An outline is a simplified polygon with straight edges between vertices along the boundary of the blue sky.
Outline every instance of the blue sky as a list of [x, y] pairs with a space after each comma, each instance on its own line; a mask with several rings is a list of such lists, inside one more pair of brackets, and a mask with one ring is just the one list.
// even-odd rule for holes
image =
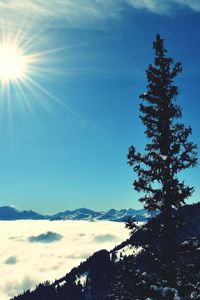
[[[200, 72], [199, 68], [200, 62], [199, 50], [200, 44], [200, 4], [198, 0], [167, 0], [163, 1], [149, 0], [114, 0], [94, 1], [90, 0], [80, 1], [65, 0], [46, 1], [44, 5], [40, 0], [0, 1], [0, 14], [2, 15], [1, 40], [5, 31], [7, 36], [21, 38], [20, 46], [27, 55], [40, 53], [38, 61], [33, 62], [34, 72], [30, 72], [28, 80], [21, 81], [22, 93], [17, 87], [15, 82], [9, 82], [10, 96], [1, 91], [0, 125], [0, 205], [13, 205], [19, 209], [32, 209], [45, 213], [84, 207], [100, 210], [111, 208], [142, 207], [138, 201], [139, 195], [133, 190], [132, 185], [135, 175], [127, 163], [127, 154], [129, 146], [133, 144], [141, 151], [145, 145], [144, 130], [138, 116], [139, 94], [145, 91], [146, 82], [145, 69], [153, 59], [152, 43], [158, 31], [165, 39], [167, 48], [174, 61], [182, 61], [184, 70], [176, 82], [182, 92], [176, 101], [183, 107], [183, 122], [193, 127], [192, 140], [200, 146], [199, 123], [200, 104], [199, 100]], [[196, 191], [188, 203], [200, 200], [199, 175], [199, 166], [182, 174], [181, 178], [195, 187]]]

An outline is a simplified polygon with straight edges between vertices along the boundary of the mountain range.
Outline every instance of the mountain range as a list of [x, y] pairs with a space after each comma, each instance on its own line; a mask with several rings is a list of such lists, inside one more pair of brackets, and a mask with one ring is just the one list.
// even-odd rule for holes
[[155, 215], [155, 213], [148, 213], [143, 209], [135, 210], [137, 209], [123, 209], [119, 210], [113, 209], [106, 211], [97, 212], [86, 208], [82, 208], [70, 211], [68, 210], [51, 215], [43, 215], [39, 213], [29, 210], [18, 211], [16, 208], [9, 206], [2, 206], [0, 209], [0, 220], [49, 220], [53, 221], [60, 220], [83, 220], [94, 221], [103, 220], [112, 221], [116, 221], [120, 222], [125, 221], [129, 218], [134, 218], [138, 221], [143, 222]]

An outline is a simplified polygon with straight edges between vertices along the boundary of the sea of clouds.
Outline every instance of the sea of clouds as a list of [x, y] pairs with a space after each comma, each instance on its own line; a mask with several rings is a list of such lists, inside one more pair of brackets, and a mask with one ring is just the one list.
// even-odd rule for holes
[[0, 273], [1, 277], [0, 284], [0, 300], [7, 300], [16, 295], [30, 288], [34, 288], [37, 284], [46, 280], [54, 281], [57, 278], [61, 277], [96, 251], [103, 249], [111, 249], [129, 236], [129, 231], [124, 227], [124, 223], [120, 223], [105, 221], [94, 222], [82, 221], [49, 221], [45, 220], [41, 221], [24, 220], [22, 221], [0, 221], [0, 238], [1, 242], [0, 253]]

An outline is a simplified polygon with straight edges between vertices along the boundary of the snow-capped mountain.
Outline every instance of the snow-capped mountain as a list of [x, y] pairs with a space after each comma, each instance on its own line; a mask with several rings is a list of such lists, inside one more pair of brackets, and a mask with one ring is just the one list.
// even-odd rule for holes
[[15, 220], [26, 219], [37, 220], [48, 219], [52, 221], [61, 220], [81, 220], [96, 221], [101, 220], [116, 221], [120, 222], [121, 221], [126, 221], [129, 217], [134, 218], [138, 221], [145, 221], [154, 215], [154, 213], [149, 214], [145, 210], [141, 209], [137, 210], [133, 209], [123, 209], [119, 210], [113, 209], [106, 211], [97, 212], [86, 208], [82, 208], [71, 211], [69, 210], [52, 215], [43, 215], [38, 213], [31, 210], [18, 211], [18, 210], [10, 206], [2, 206], [0, 209], [0, 220]]
[[59, 213], [53, 216], [52, 216], [50, 220], [81, 220], [96, 221], [101, 220], [116, 221], [120, 222], [122, 221], [126, 221], [129, 217], [134, 218], [138, 221], [142, 221], [143, 222], [155, 215], [155, 213], [147, 213], [145, 210], [141, 209], [137, 210], [133, 209], [123, 209], [119, 210], [113, 209], [106, 211], [97, 212], [89, 209], [84, 208], [80, 208], [73, 211], [69, 211], [69, 210]]
[[45, 216], [41, 214], [35, 212], [31, 210], [18, 211], [18, 210], [11, 206], [3, 206], [1, 207], [0, 208], [0, 220], [18, 220], [25, 219], [38, 220], [49, 219], [49, 216]]

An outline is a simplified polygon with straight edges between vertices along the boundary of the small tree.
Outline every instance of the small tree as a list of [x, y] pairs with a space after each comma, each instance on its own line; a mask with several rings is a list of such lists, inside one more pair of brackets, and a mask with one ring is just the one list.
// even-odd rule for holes
[[187, 186], [179, 180], [178, 175], [180, 171], [197, 165], [197, 154], [196, 152], [197, 146], [188, 140], [192, 132], [191, 127], [186, 127], [177, 121], [182, 115], [180, 106], [174, 103], [179, 92], [178, 87], [174, 85], [174, 78], [183, 71], [181, 63], [173, 64], [173, 59], [166, 56], [167, 51], [164, 46], [164, 41], [158, 33], [152, 47], [155, 51], [154, 65], [149, 65], [146, 71], [146, 76], [148, 81], [147, 92], [141, 95], [142, 103], [140, 104], [141, 118], [142, 122], [146, 127], [145, 133], [150, 142], [146, 146], [144, 155], [136, 151], [134, 146], [129, 147], [128, 159], [128, 163], [132, 166], [138, 177], [133, 184], [136, 191], [143, 192], [144, 196], [138, 200], [144, 202], [144, 206], [148, 211], [159, 210], [165, 216], [166, 224], [165, 229], [169, 227], [172, 214], [172, 208], [177, 208], [185, 203], [185, 199], [189, 197], [193, 192], [194, 188]]

